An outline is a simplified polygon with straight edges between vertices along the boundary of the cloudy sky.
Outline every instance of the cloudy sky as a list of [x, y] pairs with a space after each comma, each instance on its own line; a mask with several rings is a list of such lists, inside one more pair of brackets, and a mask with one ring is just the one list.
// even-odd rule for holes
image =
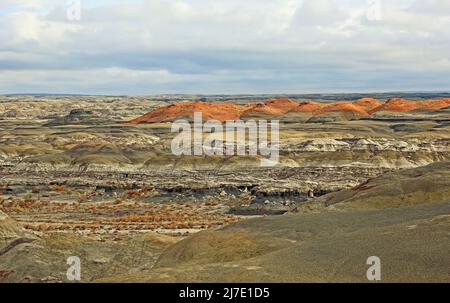
[[76, 1], [56, 0], [0, 0], [0, 94], [15, 93], [81, 93], [85, 94], [142, 95], [172, 93], [238, 94], [243, 93], [305, 93], [403, 91], [450, 91], [450, 0], [189, 0], [81, 0], [80, 20], [77, 20]]

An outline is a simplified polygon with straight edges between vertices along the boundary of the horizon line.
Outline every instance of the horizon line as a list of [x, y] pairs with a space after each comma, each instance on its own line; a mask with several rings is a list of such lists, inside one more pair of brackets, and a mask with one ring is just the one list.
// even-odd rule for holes
[[171, 96], [204, 96], [208, 97], [217, 96], [280, 96], [285, 95], [296, 96], [319, 95], [344, 95], [349, 94], [360, 95], [383, 94], [450, 94], [450, 90], [429, 90], [407, 91], [398, 90], [400, 91], [383, 91], [361, 92], [325, 92], [303, 93], [260, 93], [262, 94], [255, 93], [213, 93], [209, 94], [205, 93], [168, 93], [144, 94], [97, 94], [75, 93], [2, 93], [0, 96], [78, 96], [82, 97], [84, 96], [113, 97], [136, 97]]

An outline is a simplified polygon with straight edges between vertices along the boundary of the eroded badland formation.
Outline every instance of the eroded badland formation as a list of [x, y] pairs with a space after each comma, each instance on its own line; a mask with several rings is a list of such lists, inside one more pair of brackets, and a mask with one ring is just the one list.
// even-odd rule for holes
[[[59, 97], [0, 96], [0, 282], [66, 282], [67, 256], [79, 256], [83, 265], [82, 281], [123, 282], [236, 282], [347, 282], [367, 281], [365, 263], [368, 256], [379, 256], [384, 262], [383, 281], [449, 281], [450, 173], [450, 98], [446, 96], [324, 96], [283, 98], [274, 96], [211, 96], [117, 97], [63, 96]], [[273, 168], [261, 168], [258, 156], [174, 156], [171, 152], [171, 122], [181, 119], [192, 120], [194, 112], [202, 112], [204, 120], [280, 120], [280, 163]]]

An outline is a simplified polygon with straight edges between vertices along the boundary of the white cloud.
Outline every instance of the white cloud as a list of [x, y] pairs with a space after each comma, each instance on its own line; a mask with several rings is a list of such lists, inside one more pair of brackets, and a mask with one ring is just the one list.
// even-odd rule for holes
[[[72, 74], [73, 89], [90, 90], [97, 83], [105, 90], [127, 90], [131, 86], [139, 93], [147, 91], [150, 86], [153, 91], [169, 89], [178, 90], [195, 89], [199, 92], [210, 91], [212, 86], [221, 91], [231, 92], [244, 89], [256, 91], [272, 79], [274, 89], [280, 91], [293, 89], [289, 79], [308, 81], [307, 73], [315, 72], [315, 79], [323, 79], [321, 87], [311, 81], [311, 86], [319, 90], [334, 87], [351, 89], [353, 84], [335, 80], [351, 74], [357, 79], [361, 73], [369, 79], [364, 84], [366, 89], [385, 85], [379, 71], [388, 79], [391, 75], [404, 76], [406, 80], [412, 78], [410, 85], [415, 85], [426, 72], [427, 79], [440, 79], [443, 75], [449, 78], [450, 22], [450, 3], [445, 0], [402, 0], [394, 1], [380, 0], [382, 4], [381, 19], [377, 21], [368, 20], [366, 0], [280, 0], [266, 1], [256, 0], [240, 1], [236, 0], [218, 1], [197, 0], [139, 1], [89, 2], [89, 6], [84, 2], [81, 22], [72, 22], [66, 19], [65, 1], [49, 0], [3, 0], [0, 6], [0, 71], [3, 80], [0, 93], [20, 89], [15, 83], [20, 83], [24, 90], [50, 91], [58, 82], [58, 88], [69, 85], [56, 80]], [[252, 77], [252, 73], [265, 72], [265, 77]], [[284, 75], [286, 84], [278, 80]], [[327, 68], [333, 71], [331, 79]], [[227, 77], [220, 74], [227, 70]]]

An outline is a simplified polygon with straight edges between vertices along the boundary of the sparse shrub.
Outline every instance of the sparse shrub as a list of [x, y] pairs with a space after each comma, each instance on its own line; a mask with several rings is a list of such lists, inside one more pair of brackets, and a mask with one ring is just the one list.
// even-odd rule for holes
[[60, 192], [65, 191], [65, 187], [61, 185], [53, 185], [49, 186], [49, 189], [53, 191]]
[[47, 231], [49, 228], [50, 227], [46, 224], [41, 224], [38, 226], [38, 230], [44, 232], [42, 231]]
[[35, 200], [31, 199], [26, 199], [19, 204], [22, 207], [28, 208], [32, 207], [35, 202]]
[[84, 194], [80, 195], [79, 194], [78, 201], [80, 203], [82, 203], [87, 201], [88, 200], [88, 196]]

